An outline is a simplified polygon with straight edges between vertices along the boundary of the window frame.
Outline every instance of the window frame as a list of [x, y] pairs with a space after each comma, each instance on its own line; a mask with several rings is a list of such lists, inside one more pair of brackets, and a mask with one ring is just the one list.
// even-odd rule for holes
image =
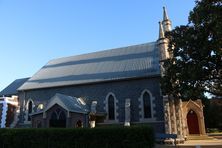
[[[155, 106], [156, 106], [154, 101], [155, 99], [155, 98], [152, 94], [148, 89], [144, 89], [141, 93], [139, 99], [138, 97], [139, 103], [139, 111], [140, 109], [139, 113], [140, 117], [140, 122], [149, 122], [156, 121], [156, 118], [154, 116], [156, 113], [155, 109], [154, 111]], [[150, 118], [145, 118], [144, 115], [144, 96], [145, 92], [146, 94], [147, 92], [150, 97], [151, 116]]]
[[[118, 101], [114, 93], [110, 92], [106, 95], [106, 97], [104, 101], [104, 110], [106, 111], [107, 115], [105, 120], [103, 121], [106, 123], [118, 123], [118, 117], [119, 115], [117, 111], [118, 109]], [[114, 99], [114, 119], [112, 120], [113, 119], [109, 119], [109, 103], [108, 105], [109, 101], [110, 100], [108, 100], [111, 95]]]

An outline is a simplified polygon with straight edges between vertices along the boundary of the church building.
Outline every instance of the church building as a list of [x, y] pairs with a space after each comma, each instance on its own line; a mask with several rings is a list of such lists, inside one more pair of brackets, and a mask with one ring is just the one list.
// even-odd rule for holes
[[[32, 127], [36, 128], [65, 127], [71, 128], [80, 127], [89, 127], [115, 125], [121, 125], [130, 126], [136, 124], [147, 124], [153, 127], [156, 133], [160, 133], [177, 134], [181, 142], [190, 134], [194, 134], [205, 135], [204, 119], [203, 114], [203, 106], [200, 100], [184, 102], [180, 100], [175, 100], [167, 96], [163, 96], [161, 92], [160, 80], [164, 70], [162, 61], [172, 56], [168, 51], [168, 41], [165, 37], [165, 32], [170, 31], [172, 27], [171, 22], [164, 7], [163, 15], [163, 19], [159, 24], [159, 37], [157, 41], [136, 45], [107, 50], [86, 54], [55, 59], [51, 60], [23, 84], [17, 90], [19, 112], [17, 124], [18, 127]], [[195, 122], [195, 126], [191, 123]]]

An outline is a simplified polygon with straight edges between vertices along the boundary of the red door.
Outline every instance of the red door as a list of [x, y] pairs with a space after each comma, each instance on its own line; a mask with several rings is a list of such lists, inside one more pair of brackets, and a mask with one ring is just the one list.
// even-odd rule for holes
[[189, 132], [189, 134], [200, 134], [199, 129], [199, 127], [197, 115], [193, 110], [190, 110], [187, 115], [187, 121]]

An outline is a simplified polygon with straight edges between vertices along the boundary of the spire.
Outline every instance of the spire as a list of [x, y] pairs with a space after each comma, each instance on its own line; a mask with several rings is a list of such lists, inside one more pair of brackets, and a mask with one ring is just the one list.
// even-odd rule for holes
[[166, 37], [165, 39], [165, 34], [167, 31], [171, 31], [171, 22], [169, 18], [168, 17], [167, 12], [164, 6], [163, 8], [163, 21], [160, 21], [159, 24], [159, 39], [157, 40], [158, 46], [160, 53], [160, 61], [161, 69], [161, 73], [162, 77], [164, 75], [164, 71], [165, 71], [163, 67], [163, 61], [171, 57], [170, 56], [168, 49], [167, 51], [168, 47], [168, 43], [169, 41]]
[[169, 19], [166, 8], [164, 6], [163, 8], [163, 21], [169, 20]]
[[164, 34], [162, 22], [160, 20], [159, 25], [159, 39], [163, 39], [164, 38]]
[[171, 27], [172, 28], [171, 22], [168, 16], [167, 11], [165, 7], [163, 7], [163, 24], [164, 32], [171, 31]]

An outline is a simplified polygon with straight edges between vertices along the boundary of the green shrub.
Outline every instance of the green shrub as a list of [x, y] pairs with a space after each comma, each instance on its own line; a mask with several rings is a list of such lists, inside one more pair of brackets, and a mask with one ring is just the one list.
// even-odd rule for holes
[[154, 135], [153, 131], [150, 127], [144, 126], [139, 127], [130, 127], [126, 128], [120, 127], [113, 127], [107, 128], [104, 127], [92, 129], [87, 128], [77, 129], [0, 129], [0, 147], [9, 148], [13, 148], [17, 147], [22, 148], [136, 148], [152, 148], [154, 145]]
[[207, 133], [218, 133], [222, 132], [222, 130], [218, 128], [207, 128]]

